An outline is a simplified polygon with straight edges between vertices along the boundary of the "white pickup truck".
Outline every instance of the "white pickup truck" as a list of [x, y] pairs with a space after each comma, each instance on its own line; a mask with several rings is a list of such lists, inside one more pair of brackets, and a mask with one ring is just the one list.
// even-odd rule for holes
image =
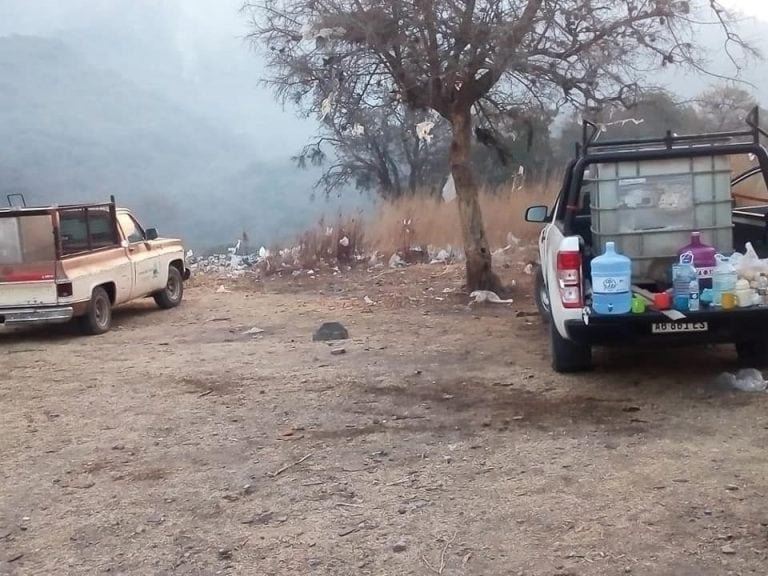
[[130, 211], [116, 208], [113, 197], [110, 203], [43, 207], [12, 207], [0, 210], [0, 326], [13, 327], [67, 322], [76, 318], [86, 334], [103, 334], [111, 328], [113, 307], [140, 298], [153, 297], [161, 308], [173, 308], [182, 302], [184, 287], [183, 282], [190, 277], [181, 240], [159, 238], [155, 229], [143, 229]]
[[[592, 309], [591, 260], [602, 252], [602, 241], [608, 233], [604, 226], [616, 226], [616, 245], [628, 256], [652, 262], [646, 278], [632, 278], [635, 292], [640, 295], [666, 291], [672, 283], [663, 277], [670, 272], [677, 249], [684, 245], [692, 230], [702, 230], [719, 239], [721, 244], [734, 246], [745, 237], [738, 224], [739, 209], [731, 213], [733, 188], [747, 177], [756, 177], [768, 185], [768, 151], [759, 143], [768, 133], [759, 127], [759, 113], [755, 109], [747, 120], [750, 131], [679, 136], [668, 133], [666, 137], [596, 142], [600, 130], [593, 124], [585, 123], [584, 139], [578, 157], [570, 163], [559, 195], [553, 207], [533, 206], [527, 209], [526, 221], [545, 224], [539, 238], [540, 266], [536, 278], [535, 298], [543, 319], [549, 325], [552, 368], [559, 373], [587, 370], [592, 366], [592, 349], [596, 346], [609, 347], [647, 345], [661, 347], [680, 345], [734, 343], [740, 362], [752, 367], [765, 366], [768, 362], [768, 308], [766, 304], [726, 310], [713, 305], [675, 315], [668, 310], [658, 310], [649, 302], [647, 312], [612, 315], [598, 314]], [[691, 184], [673, 191], [694, 197], [694, 209], [678, 211], [683, 219], [698, 219], [694, 227], [669, 228], [661, 221], [638, 226], [630, 204], [621, 210], [602, 210], [596, 204], [594, 185], [586, 175], [591, 168], [617, 165], [631, 168], [641, 174], [650, 167], [668, 166], [689, 166], [690, 173], [673, 176]], [[742, 176], [731, 179], [730, 169], [716, 174], [704, 169], [732, 156], [757, 165]], [[716, 183], [724, 180], [725, 200], [714, 201]], [[606, 185], [607, 195], [616, 198], [619, 180]], [[763, 223], [762, 236], [768, 230]]]

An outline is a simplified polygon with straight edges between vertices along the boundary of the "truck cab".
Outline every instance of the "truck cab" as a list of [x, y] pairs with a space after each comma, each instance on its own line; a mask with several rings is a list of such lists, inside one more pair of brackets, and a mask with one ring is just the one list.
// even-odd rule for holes
[[[755, 367], [768, 361], [768, 304], [726, 310], [715, 306], [675, 314], [655, 308], [649, 296], [670, 289], [670, 270], [678, 251], [692, 232], [698, 232], [723, 254], [745, 250], [741, 242], [756, 235], [745, 228], [743, 209], [734, 209], [730, 195], [732, 179], [731, 158], [742, 157], [756, 164], [748, 173], [768, 183], [768, 154], [759, 139], [767, 134], [759, 126], [759, 113], [756, 108], [746, 120], [748, 131], [680, 136], [669, 133], [657, 138], [598, 141], [601, 131], [596, 125], [585, 121], [583, 140], [569, 165], [554, 206], [533, 206], [528, 208], [525, 220], [544, 224], [539, 237], [539, 265], [535, 285], [535, 299], [550, 333], [552, 368], [559, 373], [591, 369], [593, 346], [630, 346], [640, 343], [658, 346], [733, 343], [741, 361]], [[597, 314], [592, 306], [591, 261], [604, 251], [606, 241], [615, 242], [618, 249], [632, 260], [632, 292], [649, 304], [644, 313]], [[675, 191], [675, 198], [688, 198], [689, 205], [672, 206], [675, 210], [640, 211], [631, 209], [642, 205], [644, 189], [653, 186]], [[762, 234], [766, 229], [765, 220], [761, 220]], [[755, 211], [764, 219], [767, 211]], [[634, 205], [626, 199], [633, 195]]]

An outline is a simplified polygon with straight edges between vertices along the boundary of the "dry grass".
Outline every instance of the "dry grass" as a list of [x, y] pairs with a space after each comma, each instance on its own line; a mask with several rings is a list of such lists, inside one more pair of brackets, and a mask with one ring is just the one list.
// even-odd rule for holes
[[351, 263], [363, 248], [364, 230], [365, 226], [361, 216], [348, 216], [340, 215], [332, 222], [327, 222], [322, 218], [316, 227], [305, 232], [300, 238], [299, 246], [302, 261], [306, 264], [316, 264], [321, 261], [335, 261], [341, 263]]
[[[449, 244], [457, 248], [463, 244], [456, 201], [447, 203], [425, 196], [408, 197], [395, 203], [383, 203], [378, 206], [367, 240], [371, 248], [387, 253], [403, 250], [408, 247], [430, 245], [444, 247]], [[554, 182], [550, 185], [532, 185], [520, 190], [500, 190], [496, 193], [485, 191], [480, 192], [480, 202], [485, 226], [491, 248], [505, 247], [509, 233], [520, 239], [534, 239], [540, 229], [540, 225], [526, 223], [524, 219], [526, 207], [537, 204], [552, 205], [559, 185]]]

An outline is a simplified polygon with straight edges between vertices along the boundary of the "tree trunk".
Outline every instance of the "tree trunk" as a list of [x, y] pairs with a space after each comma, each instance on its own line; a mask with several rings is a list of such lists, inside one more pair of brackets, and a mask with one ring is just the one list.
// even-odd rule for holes
[[466, 259], [466, 281], [468, 291], [489, 290], [499, 293], [502, 288], [500, 280], [492, 270], [492, 258], [484, 227], [478, 196], [478, 191], [473, 177], [471, 161], [471, 138], [472, 132], [470, 107], [457, 107], [451, 115], [452, 133], [452, 141], [450, 151], [450, 166], [455, 186]]

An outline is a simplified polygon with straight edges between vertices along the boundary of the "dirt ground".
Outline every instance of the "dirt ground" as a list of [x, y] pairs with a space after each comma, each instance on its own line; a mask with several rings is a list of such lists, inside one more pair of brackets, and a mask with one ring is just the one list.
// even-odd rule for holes
[[[151, 574], [326, 575], [675, 575], [766, 574], [768, 563], [768, 455], [768, 396], [721, 389], [712, 381], [719, 372], [733, 368], [733, 351], [723, 348], [693, 350], [600, 352], [595, 373], [566, 377], [549, 370], [546, 332], [535, 316], [526, 280], [517, 287], [514, 304], [467, 308], [456, 267], [424, 266], [410, 269], [258, 283], [199, 282], [188, 290], [183, 307], [162, 313], [149, 300], [116, 312], [114, 331], [101, 337], [81, 338], [73, 328], [0, 334], [0, 574], [29, 575]], [[349, 340], [331, 345], [311, 340], [321, 321], [341, 321], [350, 331]], [[224, 283], [232, 292], [215, 292]]]

